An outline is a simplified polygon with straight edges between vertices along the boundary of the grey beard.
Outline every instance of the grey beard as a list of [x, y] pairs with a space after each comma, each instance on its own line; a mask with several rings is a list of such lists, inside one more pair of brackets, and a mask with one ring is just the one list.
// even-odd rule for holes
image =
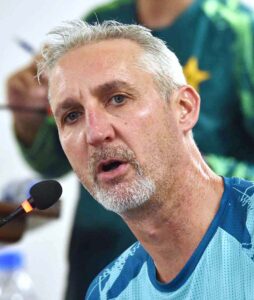
[[101, 188], [97, 186], [94, 187], [94, 196], [96, 200], [108, 210], [112, 211], [118, 214], [121, 214], [128, 211], [139, 207], [149, 200], [155, 192], [155, 185], [153, 181], [143, 176], [137, 175], [137, 178], [132, 181], [134, 182], [122, 183], [117, 184], [111, 188], [107, 189]]
[[[155, 184], [150, 178], [146, 177], [143, 170], [136, 159], [134, 153], [130, 149], [120, 146], [116, 147], [105, 147], [102, 149], [98, 149], [91, 157], [88, 167], [90, 178], [93, 183], [93, 188], [90, 190], [85, 187], [83, 175], [76, 172], [84, 186], [93, 196], [99, 203], [107, 209], [119, 214], [138, 207], [148, 201], [155, 192]], [[107, 188], [100, 187], [97, 183], [95, 177], [95, 173], [96, 165], [100, 160], [112, 158], [127, 161], [134, 169], [136, 174], [133, 180], [129, 182], [115, 182], [111, 187]]]

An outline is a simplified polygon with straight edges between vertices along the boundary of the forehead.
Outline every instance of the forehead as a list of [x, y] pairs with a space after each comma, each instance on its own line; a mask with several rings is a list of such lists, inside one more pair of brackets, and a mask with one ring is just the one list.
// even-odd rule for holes
[[125, 67], [131, 67], [138, 63], [139, 59], [143, 53], [143, 49], [136, 43], [132, 41], [124, 39], [113, 39], [111, 40], [101, 41], [97, 42], [93, 42], [90, 44], [73, 49], [68, 52], [60, 58], [53, 69], [51, 74], [56, 75], [62, 72], [68, 72], [87, 71], [91, 72], [95, 69], [98, 73], [98, 70], [103, 71], [114, 68], [114, 67], [120, 69]]
[[152, 76], [147, 74], [140, 68], [136, 68], [143, 53], [143, 49], [136, 43], [132, 41], [124, 39], [113, 39], [104, 41], [96, 42], [71, 50], [59, 59], [59, 60], [51, 72], [49, 80], [50, 84], [50, 95], [54, 98], [59, 95], [61, 99], [67, 88], [69, 92], [80, 90], [82, 86], [88, 89], [92, 89], [98, 85], [101, 85], [108, 81], [114, 81], [119, 80], [128, 82], [131, 84], [135, 83], [139, 78], [141, 82], [145, 80], [152, 81], [147, 78]]

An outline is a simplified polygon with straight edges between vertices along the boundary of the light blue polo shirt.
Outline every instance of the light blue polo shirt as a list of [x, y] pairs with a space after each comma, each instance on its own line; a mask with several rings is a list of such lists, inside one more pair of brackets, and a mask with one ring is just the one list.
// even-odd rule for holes
[[170, 283], [160, 283], [156, 278], [155, 266], [152, 259], [139, 242], [137, 242], [129, 248], [98, 275], [90, 286], [86, 296], [86, 300], [110, 299], [149, 300], [183, 299], [194, 300], [229, 300], [254, 299], [254, 249], [253, 245], [254, 229], [254, 183], [237, 178], [224, 178], [225, 189], [221, 201], [220, 207], [202, 240], [180, 273]]

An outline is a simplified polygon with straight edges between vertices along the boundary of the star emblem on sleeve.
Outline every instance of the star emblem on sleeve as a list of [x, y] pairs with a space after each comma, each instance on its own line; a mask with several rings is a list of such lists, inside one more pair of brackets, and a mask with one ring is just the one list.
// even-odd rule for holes
[[183, 71], [185, 76], [188, 83], [189, 84], [194, 87], [197, 91], [199, 91], [199, 87], [202, 82], [209, 79], [210, 77], [210, 75], [208, 71], [204, 71], [199, 69], [198, 61], [197, 58], [191, 56], [183, 68]]

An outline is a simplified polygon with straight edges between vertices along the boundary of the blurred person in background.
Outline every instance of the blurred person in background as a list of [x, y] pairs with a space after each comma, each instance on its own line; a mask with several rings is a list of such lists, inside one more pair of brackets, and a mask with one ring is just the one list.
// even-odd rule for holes
[[[223, 0], [116, 0], [98, 7], [83, 18], [90, 23], [113, 19], [125, 23], [138, 23], [152, 29], [153, 35], [165, 41], [170, 49], [174, 51], [179, 59], [188, 82], [199, 92], [203, 100], [199, 120], [193, 131], [195, 140], [207, 163], [217, 174], [230, 177], [237, 176], [254, 180], [254, 158], [252, 151], [254, 144], [254, 103], [252, 97], [254, 90], [253, 12], [237, 1]], [[66, 300], [83, 299], [85, 291], [97, 273], [136, 240], [133, 235], [117, 214], [104, 210], [80, 185], [80, 194], [73, 226], [69, 254], [69, 275], [67, 285]], [[32, 167], [45, 177], [56, 177], [64, 175], [71, 169], [60, 145], [56, 127], [52, 118], [34, 114], [14, 113], [14, 129], [24, 157]], [[35, 77], [37, 70], [35, 60], [29, 65], [11, 76], [8, 81], [8, 98], [10, 104], [47, 108], [48, 104], [47, 94], [48, 90], [47, 78], [42, 78], [40, 86]]]

